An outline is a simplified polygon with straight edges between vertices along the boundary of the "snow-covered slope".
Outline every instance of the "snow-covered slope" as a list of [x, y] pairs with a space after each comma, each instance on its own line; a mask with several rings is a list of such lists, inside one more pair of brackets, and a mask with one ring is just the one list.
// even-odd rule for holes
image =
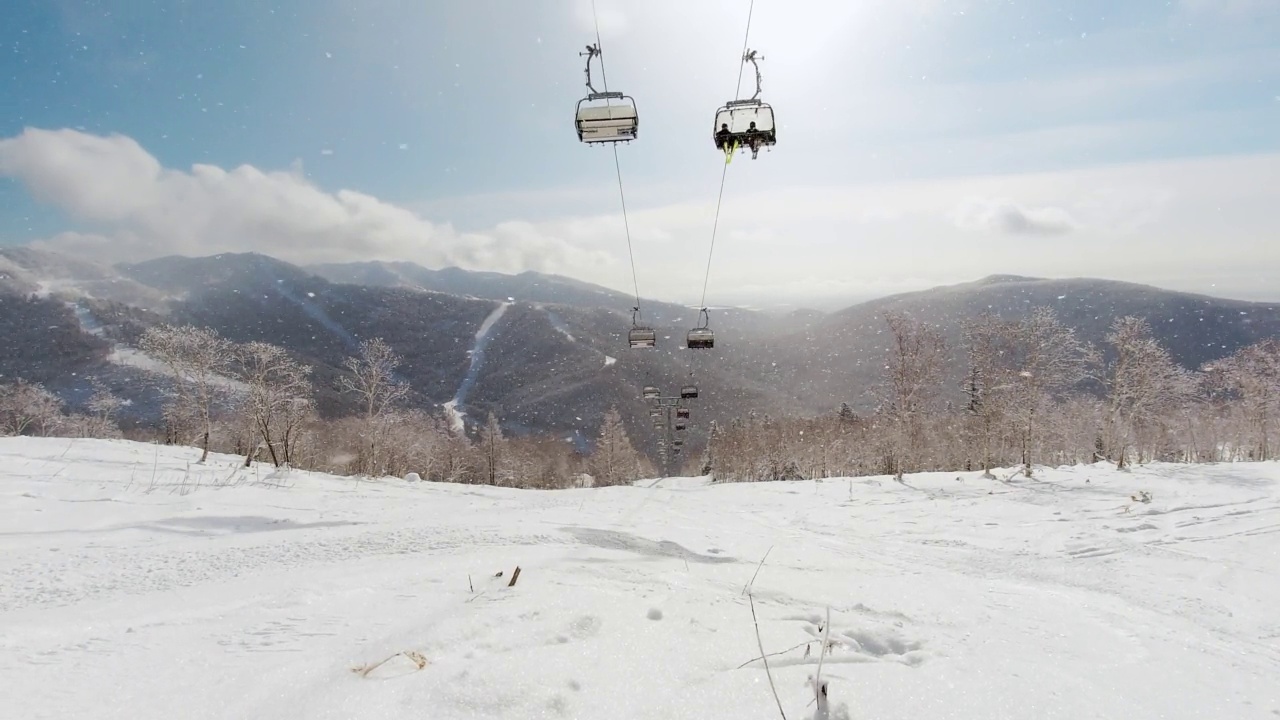
[[[759, 656], [745, 587], [768, 552], [753, 589], [762, 638], [787, 718], [814, 717], [807, 680], [817, 669], [821, 620], [830, 606], [832, 646], [823, 665], [836, 717], [875, 719], [1277, 718], [1280, 710], [1280, 464], [1153, 466], [1122, 474], [1103, 466], [1045, 470], [1040, 479], [1001, 483], [967, 473], [912, 476], [904, 486], [883, 478], [724, 486], [689, 477], [646, 482], [637, 487], [549, 492], [344, 478], [239, 466], [239, 458], [218, 455], [202, 467], [194, 450], [109, 441], [12, 438], [0, 440], [0, 713], [16, 718], [611, 718], [621, 720], [779, 717]], [[1148, 505], [1129, 498], [1142, 489], [1154, 497]], [[351, 671], [393, 657], [364, 676]]]

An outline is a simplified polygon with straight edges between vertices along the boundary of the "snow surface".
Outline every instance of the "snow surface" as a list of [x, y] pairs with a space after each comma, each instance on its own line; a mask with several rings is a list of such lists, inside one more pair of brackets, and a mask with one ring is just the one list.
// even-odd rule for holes
[[[335, 477], [259, 466], [241, 470], [239, 458], [216, 455], [200, 466], [196, 450], [117, 441], [0, 438], [0, 716], [18, 718], [591, 718], [675, 720], [779, 717], [759, 656], [745, 587], [768, 552], [752, 588], [764, 648], [788, 718], [811, 718], [821, 619], [830, 607], [832, 647], [822, 663], [834, 719], [1268, 718], [1280, 717], [1280, 464], [1152, 465], [1125, 474], [1103, 465], [1041, 471], [1039, 480], [991, 481], [970, 473], [805, 482], [723, 486], [698, 477], [650, 480], [633, 487], [548, 492]], [[1128, 499], [1142, 489], [1153, 493], [1150, 505]], [[352, 671], [387, 660], [364, 676]]]

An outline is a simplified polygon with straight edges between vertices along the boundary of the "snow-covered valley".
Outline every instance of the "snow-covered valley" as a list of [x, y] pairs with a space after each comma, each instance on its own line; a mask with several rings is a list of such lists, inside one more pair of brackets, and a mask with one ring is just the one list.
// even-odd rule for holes
[[619, 488], [547, 491], [344, 478], [258, 466], [242, 470], [242, 458], [216, 455], [200, 466], [196, 450], [117, 441], [5, 437], [0, 451], [0, 716], [18, 718], [611, 718], [631, 720], [780, 717], [758, 650], [748, 586], [782, 708], [791, 719], [815, 717], [813, 688], [828, 607], [830, 644], [822, 665], [834, 719], [1280, 718], [1280, 463], [1151, 465], [1123, 473], [1104, 465], [1039, 470], [1037, 479], [983, 480], [975, 473], [912, 474], [903, 485], [884, 477], [743, 485], [675, 477]]

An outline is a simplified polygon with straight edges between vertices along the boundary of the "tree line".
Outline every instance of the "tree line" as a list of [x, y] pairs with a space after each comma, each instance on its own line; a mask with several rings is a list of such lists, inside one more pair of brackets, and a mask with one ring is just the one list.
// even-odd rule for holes
[[[856, 413], [847, 402], [826, 416], [778, 417], [756, 413], [711, 427], [705, 452], [684, 467], [687, 474], [710, 474], [723, 481], [785, 480], [888, 474], [900, 479], [910, 472], [972, 470], [1017, 467], [1029, 478], [1035, 466], [1111, 461], [1120, 467], [1151, 461], [1198, 462], [1280, 459], [1280, 339], [1267, 339], [1191, 371], [1177, 364], [1141, 317], [1116, 318], [1102, 351], [1083, 340], [1049, 308], [1036, 308], [1025, 318], [1010, 321], [987, 313], [964, 322], [959, 349], [962, 382], [948, 365], [953, 353], [940, 328], [899, 313], [885, 315], [887, 345], [871, 411]], [[605, 414], [592, 452], [580, 453], [565, 438], [543, 435], [507, 437], [493, 415], [471, 433], [457, 431], [448, 415], [404, 407], [409, 387], [396, 373], [403, 360], [380, 338], [365, 340], [346, 362], [336, 388], [353, 399], [357, 414], [324, 420], [317, 414], [312, 370], [281, 347], [264, 342], [232, 343], [207, 327], [156, 325], [144, 332], [138, 346], [168, 369], [159, 441], [199, 447], [203, 462], [211, 451], [241, 455], [244, 459], [344, 475], [403, 476], [413, 473], [424, 480], [542, 488], [618, 485], [654, 475], [655, 469], [632, 445], [616, 407]], [[34, 382], [0, 383], [0, 435], [122, 436], [115, 417], [124, 402], [97, 381], [84, 412], [66, 413], [59, 399]]]
[[[361, 342], [358, 354], [347, 358], [336, 388], [353, 399], [357, 415], [323, 420], [317, 412], [312, 367], [300, 362], [282, 347], [265, 342], [233, 343], [208, 327], [159, 325], [147, 329], [137, 345], [167, 369], [158, 441], [200, 448], [200, 463], [213, 451], [243, 456], [246, 467], [255, 461], [343, 475], [407, 476], [411, 473], [424, 480], [540, 488], [619, 485], [650, 475], [654, 469], [631, 444], [616, 407], [605, 413], [594, 452], [582, 455], [564, 438], [545, 436], [506, 437], [494, 415], [472, 435], [457, 431], [447, 416], [404, 407], [410, 386], [396, 374], [403, 360], [380, 337]], [[95, 380], [86, 413], [67, 413], [58, 397], [38, 384], [20, 380], [0, 385], [0, 434], [112, 438], [123, 436], [115, 418], [124, 401]]]
[[1267, 339], [1192, 371], [1177, 364], [1154, 337], [1147, 320], [1131, 316], [1115, 319], [1105, 340], [1109, 358], [1061, 322], [1052, 308], [1040, 307], [1021, 320], [1006, 320], [988, 313], [964, 322], [960, 351], [964, 378], [957, 388], [948, 367], [949, 349], [941, 329], [896, 312], [884, 316], [889, 341], [872, 410], [859, 415], [846, 403], [830, 415], [813, 418], [779, 418], [755, 414], [712, 428], [705, 454], [685, 470], [731, 481], [757, 481], [888, 474], [900, 480], [909, 472], [972, 470], [1017, 467], [1029, 478], [1035, 466], [1111, 461], [1121, 468], [1150, 461], [1203, 462], [1280, 459], [1276, 430], [1280, 422], [1280, 339]]

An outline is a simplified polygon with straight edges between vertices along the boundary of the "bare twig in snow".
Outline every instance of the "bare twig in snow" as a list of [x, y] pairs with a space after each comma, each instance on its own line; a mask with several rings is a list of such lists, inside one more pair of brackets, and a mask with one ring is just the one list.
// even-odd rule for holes
[[755, 580], [759, 573], [773, 546], [771, 546], [766, 552], [758, 565], [756, 570], [748, 584], [743, 589], [742, 594], [749, 595]]
[[754, 603], [752, 595], [748, 594], [749, 601], [759, 649], [771, 690], [778, 706], [779, 711], [783, 720], [786, 720], [786, 715], [776, 689], [767, 661], [767, 655], [764, 650], [759, 628], [758, 619], [754, 607]]

